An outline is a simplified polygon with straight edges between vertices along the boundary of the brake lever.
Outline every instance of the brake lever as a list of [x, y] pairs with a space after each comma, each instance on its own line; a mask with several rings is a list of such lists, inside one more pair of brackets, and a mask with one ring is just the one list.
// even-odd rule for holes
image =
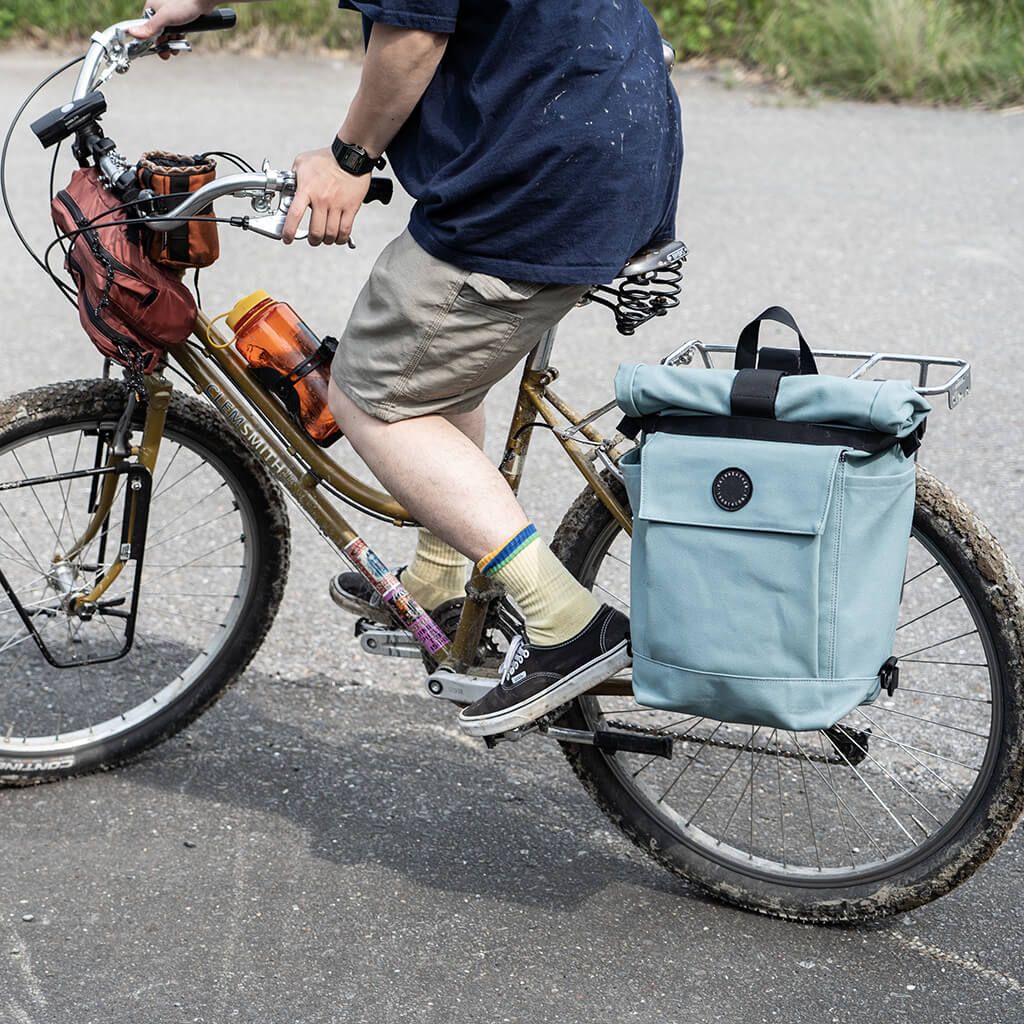
[[[274, 213], [266, 216], [254, 218], [246, 217], [240, 219], [242, 228], [279, 241], [282, 237], [285, 224], [293, 197], [290, 193], [282, 196], [278, 210]], [[295, 240], [305, 240], [308, 236], [308, 228], [299, 227], [294, 236]], [[347, 242], [348, 249], [356, 249], [355, 244], [350, 237]]]

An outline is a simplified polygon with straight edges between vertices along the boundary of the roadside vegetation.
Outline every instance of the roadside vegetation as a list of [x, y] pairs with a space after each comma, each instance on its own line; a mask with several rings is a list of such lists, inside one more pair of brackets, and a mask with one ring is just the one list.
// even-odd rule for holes
[[[732, 59], [803, 91], [827, 93], [855, 98], [1001, 106], [1024, 102], [1024, 0], [647, 0], [682, 58]], [[240, 6], [240, 31], [214, 44], [235, 48], [274, 44], [300, 48], [346, 48], [360, 45], [359, 22], [354, 16], [337, 16], [335, 0], [278, 0], [274, 3]], [[85, 4], [71, 0], [0, 0], [0, 39], [32, 40], [80, 38], [102, 24], [137, 15], [142, 0], [98, 0]]]

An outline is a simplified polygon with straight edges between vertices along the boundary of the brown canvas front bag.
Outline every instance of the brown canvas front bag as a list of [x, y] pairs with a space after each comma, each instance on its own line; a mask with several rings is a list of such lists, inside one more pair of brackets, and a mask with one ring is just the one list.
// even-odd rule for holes
[[77, 285], [80, 320], [86, 332], [103, 355], [132, 368], [151, 373], [166, 349], [185, 341], [194, 327], [197, 310], [192, 294], [177, 276], [155, 265], [144, 250], [139, 228], [125, 223], [134, 211], [122, 209], [121, 200], [102, 185], [94, 168], [76, 170], [67, 188], [57, 193], [51, 204], [52, 217], [60, 233], [69, 236], [65, 265]]
[[[173, 197], [162, 201], [158, 198], [154, 200], [154, 206], [158, 213], [166, 213], [185, 199], [187, 194], [214, 180], [216, 173], [216, 164], [213, 159], [196, 155], [183, 155], [160, 151], [144, 153], [137, 166], [137, 175], [140, 188], [151, 190], [157, 197], [168, 196]], [[167, 232], [146, 232], [149, 236], [149, 253], [154, 262], [166, 267], [179, 270], [209, 266], [219, 258], [219, 240], [217, 223], [212, 220], [191, 220]], [[212, 205], [197, 216], [212, 215]]]

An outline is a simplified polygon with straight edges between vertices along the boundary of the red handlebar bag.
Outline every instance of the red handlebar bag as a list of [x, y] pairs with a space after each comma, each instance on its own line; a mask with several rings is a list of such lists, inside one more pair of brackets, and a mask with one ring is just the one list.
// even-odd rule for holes
[[118, 197], [101, 185], [95, 168], [75, 170], [67, 188], [55, 195], [50, 208], [58, 231], [70, 237], [65, 264], [78, 289], [78, 304], [81, 322], [87, 334], [103, 355], [133, 370], [151, 374], [166, 349], [184, 342], [193, 329], [197, 312], [193, 296], [179, 278], [154, 264], [143, 249], [143, 235], [137, 226], [123, 223], [133, 212], [123, 209]]

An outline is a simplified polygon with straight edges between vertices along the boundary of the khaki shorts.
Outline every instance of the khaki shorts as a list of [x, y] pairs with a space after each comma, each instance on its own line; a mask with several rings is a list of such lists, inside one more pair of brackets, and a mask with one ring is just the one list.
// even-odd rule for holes
[[458, 268], [429, 255], [405, 232], [385, 247], [358, 298], [332, 364], [333, 381], [359, 408], [376, 418], [390, 422], [428, 414], [467, 412], [478, 406], [494, 383], [504, 377], [579, 300], [589, 285], [543, 284], [510, 280]]

